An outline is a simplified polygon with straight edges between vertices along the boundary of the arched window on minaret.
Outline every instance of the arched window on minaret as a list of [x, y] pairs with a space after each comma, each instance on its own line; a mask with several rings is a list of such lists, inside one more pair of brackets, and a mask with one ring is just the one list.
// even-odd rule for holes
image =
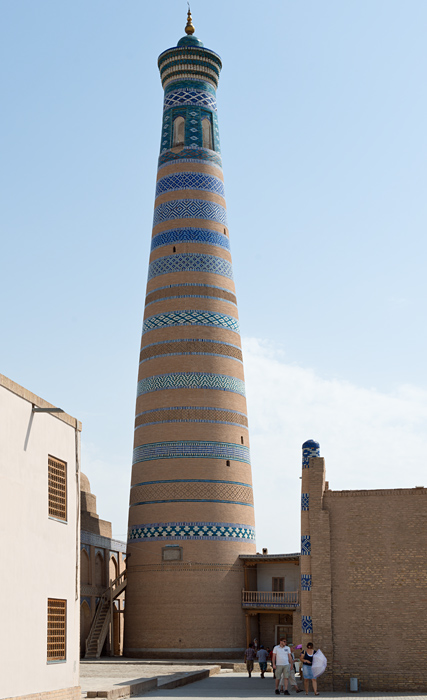
[[203, 147], [208, 149], [213, 150], [212, 139], [212, 130], [211, 121], [209, 117], [205, 117], [207, 118], [203, 118], [202, 123]]
[[177, 116], [173, 122], [173, 147], [184, 146], [185, 138], [185, 119], [181, 116]]

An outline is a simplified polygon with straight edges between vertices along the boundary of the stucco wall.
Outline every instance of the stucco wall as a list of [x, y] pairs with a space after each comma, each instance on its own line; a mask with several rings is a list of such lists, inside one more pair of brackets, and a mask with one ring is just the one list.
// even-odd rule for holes
[[285, 577], [285, 591], [298, 591], [299, 587], [299, 564], [274, 562], [270, 563], [257, 563], [257, 591], [272, 591], [272, 577]]
[[[0, 657], [2, 661], [2, 672], [0, 676], [0, 697], [4, 698], [74, 688], [79, 685], [79, 485], [78, 467], [76, 472], [76, 432], [78, 449], [81, 424], [64, 413], [59, 418], [52, 414], [32, 412], [32, 401], [45, 408], [50, 405], [0, 375], [0, 523], [0, 533], [8, 563], [3, 569], [3, 583], [7, 584], [2, 609], [2, 634], [0, 638]], [[65, 599], [67, 604], [66, 662], [47, 663], [47, 598]], [[48, 454], [67, 462], [67, 522], [61, 522], [48, 517]]]

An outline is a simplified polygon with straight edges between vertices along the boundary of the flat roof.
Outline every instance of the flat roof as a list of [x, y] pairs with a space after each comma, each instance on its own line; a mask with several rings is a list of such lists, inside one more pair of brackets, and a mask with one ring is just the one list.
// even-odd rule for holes
[[264, 561], [279, 560], [300, 559], [300, 552], [296, 553], [271, 554], [266, 554], [244, 555], [239, 555], [239, 558], [243, 560], [257, 561], [261, 562]]
[[[34, 406], [45, 409], [52, 408], [58, 408], [39, 397], [0, 373], [0, 386], [10, 391], [16, 395], [32, 404]], [[75, 418], [62, 411], [59, 413], [50, 413], [48, 414], [64, 422], [80, 432], [82, 429], [82, 423]]]

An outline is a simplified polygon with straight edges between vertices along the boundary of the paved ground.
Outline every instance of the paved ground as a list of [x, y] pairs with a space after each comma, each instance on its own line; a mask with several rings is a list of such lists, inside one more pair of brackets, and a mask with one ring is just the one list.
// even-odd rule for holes
[[[91, 663], [86, 661], [80, 665], [80, 683], [83, 697], [89, 691], [99, 691], [108, 690], [120, 685], [125, 685], [135, 681], [158, 677], [160, 682], [163, 680], [169, 680], [177, 674], [187, 673], [191, 671], [200, 671], [201, 665], [179, 664], [175, 665], [167, 664], [149, 664], [141, 662], [137, 662], [133, 663], [128, 661], [104, 662], [102, 660]], [[209, 664], [203, 666], [203, 668], [209, 668]]]
[[[250, 680], [246, 673], [236, 673], [229, 670], [222, 670], [221, 673], [200, 681], [169, 690], [160, 687], [147, 693], [132, 696], [132, 698], [146, 698], [146, 700], [156, 700], [186, 698], [220, 700], [247, 698], [257, 699], [277, 697], [274, 692], [274, 680], [269, 673], [262, 680], [257, 671]], [[106, 690], [138, 680], [158, 677], [160, 682], [165, 682], [186, 673], [204, 668], [209, 668], [209, 664], [201, 663], [194, 665], [184, 663], [131, 661], [123, 659], [119, 661], [100, 660], [92, 663], [84, 662], [80, 668], [80, 680], [83, 698], [88, 690]], [[319, 682], [320, 700], [331, 697], [335, 700], [352, 697], [356, 700], [364, 700], [364, 698], [411, 698], [415, 700], [426, 700], [427, 694], [405, 693], [330, 693], [322, 692], [320, 678]], [[300, 700], [305, 700], [306, 696], [302, 693], [297, 696], [294, 691], [290, 694]], [[310, 692], [307, 700], [314, 700], [314, 694]], [[289, 696], [280, 696], [283, 700]]]
[[[222, 673], [198, 682], [171, 690], [158, 689], [145, 694], [146, 700], [160, 700], [164, 698], [190, 698], [201, 699], [208, 698], [212, 700], [232, 700], [242, 698], [249, 698], [256, 699], [277, 697], [274, 693], [274, 682], [272, 677], [263, 679], [256, 675], [249, 679], [246, 674], [238, 673]], [[325, 698], [332, 698], [336, 699], [354, 697], [358, 700], [365, 698], [419, 698], [425, 700], [427, 695], [382, 693], [344, 693], [322, 693], [319, 680], [320, 699]], [[302, 693], [297, 695], [292, 693], [293, 697], [305, 700], [306, 696]], [[310, 692], [307, 700], [314, 700], [314, 694]], [[280, 696], [283, 700], [289, 696]], [[136, 697], [145, 697], [141, 695]]]

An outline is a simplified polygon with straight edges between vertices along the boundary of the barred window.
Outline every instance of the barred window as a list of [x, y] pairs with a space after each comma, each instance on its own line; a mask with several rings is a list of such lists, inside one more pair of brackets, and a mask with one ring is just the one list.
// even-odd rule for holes
[[49, 516], [66, 521], [67, 517], [67, 464], [49, 455], [48, 458], [48, 500]]
[[57, 661], [66, 659], [66, 600], [48, 599], [47, 624], [47, 661]]

